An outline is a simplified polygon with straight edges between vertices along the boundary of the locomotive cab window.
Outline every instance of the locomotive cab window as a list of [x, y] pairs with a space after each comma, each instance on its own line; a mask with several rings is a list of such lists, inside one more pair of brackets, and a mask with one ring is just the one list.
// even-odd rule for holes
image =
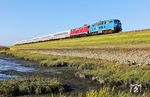
[[112, 21], [109, 21], [109, 23], [112, 23]]
[[121, 22], [118, 20], [113, 21], [116, 23], [117, 23]]

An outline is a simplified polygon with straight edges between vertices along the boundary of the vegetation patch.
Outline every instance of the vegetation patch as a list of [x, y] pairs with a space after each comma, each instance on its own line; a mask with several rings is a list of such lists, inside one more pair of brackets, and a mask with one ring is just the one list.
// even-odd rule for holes
[[130, 93], [117, 91], [115, 89], [103, 88], [98, 91], [91, 90], [87, 92], [86, 97], [149, 97], [150, 94], [147, 92], [141, 95], [134, 95]]
[[21, 50], [14, 50], [10, 51], [7, 51], [6, 54], [22, 59], [29, 61], [31, 61], [38, 62], [41, 66], [50, 67], [75, 67], [79, 69], [92, 69], [96, 66], [93, 66], [97, 64], [95, 63], [99, 63], [99, 64], [103, 62], [104, 62], [106, 61], [101, 61], [103, 60], [97, 62], [95, 61], [97, 60], [93, 59], [88, 60], [87, 58], [71, 57], [66, 56], [62, 56], [47, 54], [42, 54], [29, 52]]
[[0, 53], [4, 53], [8, 50], [10, 49], [8, 47], [0, 46]]
[[[130, 64], [126, 64], [124, 63], [122, 64], [115, 61], [103, 60], [94, 58], [76, 57], [53, 55], [44, 51], [49, 50], [56, 50], [58, 49], [63, 52], [63, 49], [71, 49], [72, 51], [77, 48], [84, 50], [87, 49], [101, 49], [108, 50], [108, 56], [113, 51], [109, 48], [114, 48], [114, 53], [111, 55], [115, 54], [115, 50], [121, 49], [120, 50], [120, 54], [121, 56], [123, 52], [127, 51], [123, 48], [125, 48], [129, 51], [133, 52], [136, 56], [135, 52], [136, 53], [134, 49], [140, 49], [143, 51], [147, 50], [148, 53], [150, 46], [150, 30], [141, 30], [139, 31], [134, 31], [122, 33], [109, 34], [85, 37], [69, 39], [53, 41], [44, 42], [20, 45], [10, 47], [10, 50], [6, 52], [6, 54], [19, 58], [32, 61], [37, 62], [42, 66], [51, 67], [64, 67], [62, 66], [73, 67], [81, 70], [75, 74], [78, 77], [99, 82], [102, 86], [111, 88], [109, 89], [100, 89], [100, 91], [90, 91], [85, 95], [88, 97], [131, 97], [133, 96], [129, 93], [124, 92], [120, 92], [117, 90], [129, 91], [129, 88], [130, 84], [142, 84], [142, 88], [144, 92], [142, 97], [148, 97], [143, 95], [147, 95], [147, 90], [149, 93], [150, 87], [150, 67], [149, 63], [146, 65], [134, 65], [137, 63], [130, 60]], [[96, 54], [100, 54], [104, 51], [100, 50], [102, 51], [96, 52]], [[148, 56], [150, 55], [145, 55], [147, 56], [144, 60], [148, 60]], [[45, 53], [42, 53], [38, 52], [39, 50]], [[132, 53], [129, 53], [129, 57], [130, 55]], [[132, 51], [129, 49], [133, 49]], [[123, 58], [125, 57], [120, 57]], [[83, 96], [78, 96], [81, 97]]]
[[10, 55], [27, 60], [29, 60], [37, 62], [41, 64], [41, 66], [54, 67], [60, 67], [65, 66], [77, 68], [81, 70], [76, 76], [86, 79], [91, 79], [89, 80], [97, 81], [101, 84], [112, 88], [121, 89], [129, 89], [131, 83], [132, 84], [142, 84], [143, 89], [145, 90], [149, 90], [150, 88], [150, 67], [149, 65], [143, 66], [138, 66], [125, 64], [121, 64], [116, 62], [105, 60], [94, 59], [84, 58], [74, 57], [62, 56], [58, 56], [46, 54], [33, 53], [28, 51], [29, 52], [26, 52], [21, 50], [14, 51], [16, 50], [8, 52], [6, 52]]
[[43, 78], [19, 78], [21, 79], [16, 79], [4, 80], [0, 81], [0, 95], [3, 96], [17, 96], [22, 95], [37, 94], [55, 93], [63, 92], [64, 90], [64, 88], [62, 84], [55, 79]]

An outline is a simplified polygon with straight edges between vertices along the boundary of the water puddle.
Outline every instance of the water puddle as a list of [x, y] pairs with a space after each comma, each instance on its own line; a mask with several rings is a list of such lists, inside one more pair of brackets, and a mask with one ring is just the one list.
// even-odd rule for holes
[[[69, 92], [69, 94], [72, 93], [72, 95], [78, 94], [78, 92], [85, 92], [89, 90], [89, 89], [93, 89], [98, 90], [99, 88], [99, 83], [96, 83], [89, 80], [79, 78], [75, 76], [75, 73], [79, 70], [73, 69], [75, 68], [61, 67], [42, 67], [37, 63], [32, 62], [18, 59], [10, 57], [5, 56], [3, 59], [0, 59], [0, 80], [4, 80], [16, 78], [22, 78], [35, 77], [52, 78], [56, 78], [64, 85], [69, 86], [70, 90], [71, 88], [71, 92]], [[0, 56], [2, 56], [1, 54]]]
[[0, 74], [0, 80], [8, 79], [13, 78], [17, 78], [19, 76], [12, 75]]
[[35, 71], [35, 69], [30, 67], [27, 67], [23, 66], [20, 64], [15, 63], [8, 60], [2, 59], [0, 59], [0, 76], [0, 80], [4, 79], [15, 78], [18, 76], [14, 75], [10, 75], [2, 74], [1, 72], [10, 71], [24, 72], [31, 72]]

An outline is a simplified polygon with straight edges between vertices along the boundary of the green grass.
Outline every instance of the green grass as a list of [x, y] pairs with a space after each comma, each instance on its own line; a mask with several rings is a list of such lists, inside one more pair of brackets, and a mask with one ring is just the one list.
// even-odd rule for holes
[[0, 52], [6, 52], [4, 51], [9, 50], [9, 48], [8, 47], [0, 46]]
[[[76, 96], [70, 96], [72, 95], [65, 96], [67, 95], [63, 94], [62, 93], [56, 96], [51, 96], [53, 95], [49, 96], [51, 95], [38, 95], [26, 96], [29, 97], [149, 97], [150, 94], [147, 92], [141, 95], [141, 94], [136, 95], [131, 93], [124, 92], [120, 91], [116, 91], [116, 90], [104, 87], [99, 90], [98, 91], [92, 90], [87, 91], [86, 94], [83, 95], [82, 93], [77, 94]], [[26, 97], [24, 96], [18, 96], [21, 97]]]
[[122, 83], [122, 86], [129, 87], [128, 85], [131, 84], [132, 79], [136, 83], [142, 84], [144, 87], [149, 88], [148, 86], [150, 85], [149, 83], [150, 79], [150, 66], [130, 66], [126, 64], [121, 64], [116, 62], [105, 60], [92, 59], [84, 58], [73, 57], [65, 56], [60, 56], [44, 54], [35, 53], [22, 51], [16, 50], [18, 51], [11, 51], [7, 52], [7, 54], [12, 55], [19, 58], [26, 60], [34, 61], [39, 63], [41, 66], [54, 67], [52, 66], [60, 67], [64, 66], [73, 67], [80, 69], [81, 71], [80, 73], [87, 75], [92, 75], [93, 77], [97, 77], [102, 79], [106, 81], [108, 86], [115, 87], [116, 84], [115, 83], [119, 81], [123, 82]]
[[[8, 47], [0, 46], [0, 53], [4, 53], [10, 49]], [[1, 59], [3, 57], [1, 56], [0, 56]]]
[[150, 30], [142, 30], [138, 31], [124, 32], [119, 33], [111, 34], [100, 35], [94, 36], [85, 37], [69, 39], [61, 40], [52, 41], [39, 43], [28, 44], [24, 45], [10, 47], [13, 49], [23, 49], [30, 48], [28, 49], [36, 48], [34, 49], [41, 48], [51, 48], [72, 47], [87, 47], [91, 48], [96, 47], [94, 48], [101, 47], [150, 47]]
[[[87, 91], [86, 93], [87, 94], [83, 96], [82, 93], [79, 93], [78, 96], [75, 97], [148, 97], [150, 96], [150, 93], [147, 92], [143, 94], [134, 94], [121, 91], [116, 91], [115, 89], [111, 89], [106, 87], [101, 88], [99, 91], [91, 90]], [[57, 97], [73, 97], [75, 96], [66, 96], [62, 94], [59, 96]]]
[[57, 67], [66, 66], [80, 68], [80, 69], [93, 68], [92, 66], [98, 63], [99, 62], [99, 64], [103, 62], [104, 62], [106, 61], [98, 61], [98, 62], [94, 59], [89, 60], [85, 58], [74, 57], [62, 56], [57, 55], [43, 54], [29, 52], [20, 50], [14, 50], [10, 51], [12, 50], [8, 51], [7, 50], [6, 54], [19, 58], [23, 59], [24, 60], [28, 60], [32, 61], [37, 62], [42, 66], [52, 67], [56, 66]]
[[133, 95], [130, 93], [123, 92], [119, 92], [113, 89], [105, 88], [103, 88], [98, 91], [91, 90], [87, 92], [86, 97], [149, 97], [149, 94], [147, 93], [142, 94], [144, 95]]
[[[0, 81], [0, 96], [9, 97], [13, 96], [11, 97], [22, 95], [37, 94], [39, 94], [52, 93], [50, 94], [55, 93], [63, 92], [63, 89], [64, 89], [62, 85], [55, 79], [43, 78], [20, 78], [16, 79], [4, 80]], [[62, 91], [60, 91], [61, 89]]]
[[[63, 48], [68, 48], [66, 47], [73, 48], [105, 48], [109, 47], [132, 48], [143, 48], [150, 47], [150, 30], [141, 30], [139, 31], [130, 31], [132, 32], [110, 34], [94, 36], [85, 37], [69, 39], [53, 41], [38, 43], [29, 44], [16, 46], [12, 46], [10, 51], [6, 51], [7, 54], [26, 60], [34, 61], [39, 63], [42, 66], [52, 67], [55, 66], [59, 67], [64, 66], [73, 67], [81, 70], [79, 73], [89, 76], [100, 78], [106, 82], [105, 86], [111, 88], [111, 89], [111, 90], [103, 89], [99, 91], [89, 91], [86, 96], [87, 97], [131, 97], [133, 96], [129, 93], [121, 92], [117, 92], [114, 90], [112, 90], [112, 88], [115, 88], [117, 82], [121, 82], [120, 88], [122, 87], [127, 89], [133, 80], [136, 83], [142, 84], [145, 88], [146, 90], [150, 90], [150, 75], [150, 66], [148, 65], [144, 66], [138, 66], [123, 64], [112, 61], [96, 59], [81, 58], [77, 57], [63, 56], [54, 55], [46, 54], [39, 54], [37, 50], [36, 54], [29, 50], [17, 50], [20, 49], [34, 49]], [[144, 92], [144, 96], [138, 96], [141, 97], [147, 97], [147, 92]], [[81, 97], [83, 96], [78, 96]]]

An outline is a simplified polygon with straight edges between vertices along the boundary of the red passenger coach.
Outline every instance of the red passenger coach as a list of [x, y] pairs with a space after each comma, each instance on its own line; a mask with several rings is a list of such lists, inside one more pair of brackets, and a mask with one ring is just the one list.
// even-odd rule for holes
[[88, 34], [89, 30], [89, 26], [87, 25], [84, 26], [79, 28], [73, 29], [71, 29], [70, 35], [73, 36], [77, 36], [81, 35]]

